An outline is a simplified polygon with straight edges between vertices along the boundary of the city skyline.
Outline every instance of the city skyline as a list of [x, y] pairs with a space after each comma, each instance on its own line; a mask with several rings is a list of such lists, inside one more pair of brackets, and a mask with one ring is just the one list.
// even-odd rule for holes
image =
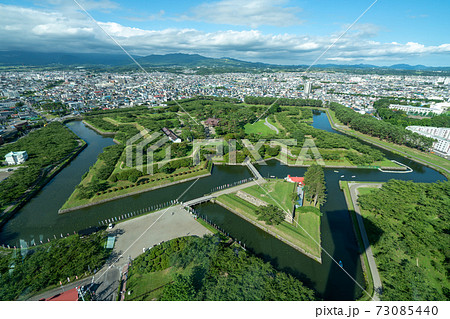
[[[444, 14], [450, 10], [450, 4], [437, 0], [432, 6], [418, 1], [410, 1], [407, 6], [402, 1], [345, 1], [338, 6], [330, 1], [295, 1], [281, 0], [247, 1], [244, 5], [235, 0], [224, 0], [208, 2], [198, 1], [167, 1], [163, 2], [129, 1], [77, 1], [70, 1], [50, 0], [37, 3], [25, 0], [17, 1], [3, 0], [0, 4], [0, 18], [4, 21], [0, 31], [0, 39], [3, 43], [2, 50], [13, 50], [80, 53], [85, 52], [110, 53], [120, 53], [120, 49], [105, 32], [109, 34], [131, 54], [140, 55], [179, 53], [199, 54], [212, 57], [229, 57], [248, 61], [281, 64], [311, 64], [366, 10], [371, 7], [336, 43], [317, 63], [390, 65], [399, 63], [444, 66], [450, 66], [450, 43], [446, 43], [444, 30], [449, 23]], [[100, 25], [95, 24], [81, 8], [85, 9]]]

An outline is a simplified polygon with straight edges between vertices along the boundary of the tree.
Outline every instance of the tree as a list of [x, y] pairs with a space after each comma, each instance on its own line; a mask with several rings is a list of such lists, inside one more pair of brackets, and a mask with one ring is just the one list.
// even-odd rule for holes
[[285, 214], [284, 213], [279, 207], [273, 205], [270, 205], [266, 206], [261, 206], [255, 211], [258, 216], [257, 220], [261, 220], [266, 222], [266, 224], [271, 225], [277, 225], [281, 223], [284, 219]]
[[323, 168], [317, 164], [313, 164], [306, 171], [304, 180], [305, 186], [305, 198], [312, 202], [313, 202], [313, 206], [319, 205], [320, 206], [324, 204], [326, 198], [325, 189], [326, 191], [325, 182]]
[[176, 275], [174, 282], [164, 288], [163, 295], [161, 296], [161, 300], [166, 301], [186, 301], [195, 300], [196, 291], [193, 286], [192, 278], [188, 276]]

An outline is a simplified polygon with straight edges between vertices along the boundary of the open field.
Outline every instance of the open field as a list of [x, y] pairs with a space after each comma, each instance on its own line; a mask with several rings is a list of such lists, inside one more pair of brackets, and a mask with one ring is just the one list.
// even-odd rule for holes
[[[244, 127], [246, 135], [247, 134], [266, 135], [272, 135], [277, 133], [264, 124], [265, 120], [264, 119], [260, 119], [259, 121], [253, 124], [247, 123]], [[272, 125], [277, 126], [276, 123], [269, 121]]]
[[[255, 225], [280, 237], [316, 257], [320, 258], [321, 252], [320, 246], [316, 243], [320, 243], [320, 217], [316, 214], [308, 212], [298, 214], [297, 221], [302, 227], [284, 221], [278, 225], [268, 225], [263, 221], [258, 220], [256, 212], [257, 207], [242, 199], [233, 194], [218, 196], [217, 201], [232, 209], [236, 212], [251, 220]], [[293, 206], [293, 197], [295, 184], [282, 181], [270, 181], [262, 186], [268, 191], [272, 198], [269, 197], [265, 191], [258, 186], [252, 186], [243, 190], [243, 191], [268, 203], [278, 206], [277, 202], [286, 210], [291, 213]]]
[[295, 191], [295, 183], [291, 183], [283, 180], [270, 180], [270, 178], [266, 184], [252, 186], [243, 190], [243, 191], [272, 205], [277, 206], [280, 204], [283, 210], [288, 212], [292, 212], [293, 202], [293, 195]]

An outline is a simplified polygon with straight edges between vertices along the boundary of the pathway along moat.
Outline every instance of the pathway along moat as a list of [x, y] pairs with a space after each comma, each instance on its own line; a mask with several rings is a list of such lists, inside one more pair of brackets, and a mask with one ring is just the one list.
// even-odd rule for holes
[[[48, 184], [0, 230], [0, 243], [18, 246], [21, 239], [30, 244], [60, 236], [93, 226], [97, 226], [100, 221], [171, 200], [181, 195], [193, 182], [188, 182], [102, 204], [62, 215], [58, 215], [58, 210], [69, 196], [83, 175], [96, 160], [104, 147], [114, 144], [112, 139], [101, 136], [84, 126], [83, 122], [71, 122], [66, 125], [88, 143], [88, 147]], [[325, 300], [351, 300], [361, 296], [361, 290], [326, 254], [322, 254], [323, 263], [319, 264], [219, 206], [208, 203], [196, 207], [197, 211], [205, 216], [241, 242], [245, 244], [246, 248], [278, 267], [295, 275], [319, 293]], [[390, 159], [394, 159], [413, 168], [414, 172], [406, 174], [385, 173], [368, 169], [338, 169], [340, 173], [335, 173], [333, 169], [325, 169], [328, 198], [322, 209], [323, 214], [321, 226], [322, 247], [337, 260], [342, 260], [345, 270], [363, 286], [363, 277], [358, 253], [358, 249], [344, 197], [338, 186], [338, 180], [373, 181], [386, 181], [390, 179], [412, 180], [418, 182], [433, 182], [446, 179], [443, 175], [427, 167], [387, 151], [381, 150]], [[199, 179], [195, 184], [180, 200], [184, 201], [201, 196], [215, 187], [251, 177], [246, 167], [236, 166], [215, 166], [210, 177]], [[271, 176], [283, 178], [288, 174], [295, 176], [303, 176], [306, 169], [285, 166], [276, 161], [271, 161], [264, 165], [256, 166], [264, 177]], [[331, 127], [325, 113], [315, 112], [313, 127], [336, 133]]]

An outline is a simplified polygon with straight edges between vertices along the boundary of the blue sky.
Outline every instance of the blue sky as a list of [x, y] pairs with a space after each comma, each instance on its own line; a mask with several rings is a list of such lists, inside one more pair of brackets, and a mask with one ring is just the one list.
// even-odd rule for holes
[[[43, 51], [120, 53], [118, 46], [111, 40], [111, 36], [133, 54], [140, 55], [173, 53], [178, 52], [197, 54], [214, 57], [231, 57], [245, 60], [284, 64], [310, 64], [372, 4], [375, 0], [245, 0], [190, 1], [168, 0], [163, 1], [147, 0], [75, 0], [94, 17], [100, 27], [87, 16], [73, 0], [28, 1], [24, 0], [0, 0], [0, 42], [3, 50], [36, 50]], [[360, 63], [387, 65], [402, 63], [438, 66], [450, 66], [450, 18], [450, 1], [440, 0], [428, 1], [408, 0], [378, 0], [371, 8], [317, 63], [355, 64]]]

